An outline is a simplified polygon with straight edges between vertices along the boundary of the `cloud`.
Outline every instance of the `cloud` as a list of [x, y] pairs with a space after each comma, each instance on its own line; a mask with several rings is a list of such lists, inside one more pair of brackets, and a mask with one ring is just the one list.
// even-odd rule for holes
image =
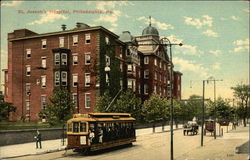
[[1, 49], [1, 59], [0, 57], [2, 64], [1, 62], [1, 66], [0, 67], [3, 68], [7, 68], [7, 65], [8, 53], [6, 50]]
[[249, 52], [249, 47], [250, 43], [249, 38], [244, 39], [246, 40], [237, 40], [233, 42], [234, 46], [235, 44], [236, 46], [234, 49], [229, 51], [231, 53], [235, 53], [244, 51]]
[[203, 19], [188, 17], [184, 16], [184, 23], [188, 25], [194, 26], [198, 29], [204, 26], [209, 26], [210, 28], [213, 24], [213, 18], [207, 15], [203, 15], [202, 18]]
[[178, 47], [176, 52], [179, 54], [188, 55], [201, 56], [203, 53], [203, 51], [197, 49], [197, 46], [190, 45], [185, 44], [183, 45], [184, 46]]
[[[157, 29], [165, 30], [174, 29], [174, 27], [170, 24], [160, 22], [153, 18], [151, 18], [151, 24], [155, 24]], [[144, 21], [144, 23], [148, 25], [149, 23], [149, 19], [144, 16], [137, 18], [138, 21]]]
[[209, 30], [204, 31], [203, 34], [208, 36], [211, 37], [218, 37], [218, 33], [213, 31], [214, 30], [207, 29]]
[[177, 43], [178, 44], [183, 42], [183, 39], [180, 39], [178, 36], [172, 35], [166, 37], [170, 40], [171, 43]]
[[13, 1], [9, 2], [1, 2], [1, 6], [11, 7], [20, 5], [23, 1]]
[[[108, 15], [100, 15], [99, 18], [95, 19], [95, 22], [102, 22], [111, 23], [109, 24], [113, 27], [118, 27], [117, 21], [118, 21], [120, 16], [122, 15], [120, 10], [111, 10], [112, 9], [118, 7], [116, 6], [120, 6], [135, 5], [131, 2], [127, 1], [99, 1], [97, 2], [88, 2], [88, 4], [91, 3], [96, 4], [96, 7], [94, 7], [98, 10], [107, 11], [105, 10], [110, 10], [112, 11], [112, 13]], [[127, 18], [129, 18], [129, 16], [127, 14], [123, 15]], [[112, 28], [112, 30], [116, 30], [116, 28]]]
[[192, 61], [190, 61], [176, 57], [175, 58], [174, 56], [173, 61], [174, 64], [179, 66], [180, 68], [178, 69], [182, 72], [187, 71], [191, 71], [197, 73], [203, 77], [207, 77], [205, 78], [210, 77], [207, 75], [209, 75], [207, 71], [209, 69], [204, 68], [201, 64], [198, 64]]
[[246, 40], [237, 40], [233, 42], [233, 44], [240, 45], [250, 45], [250, 42], [249, 38], [244, 39]]
[[228, 51], [231, 53], [235, 53], [243, 51], [245, 51], [249, 52], [249, 46], [241, 46], [234, 48], [235, 49]]
[[121, 12], [118, 10], [113, 10], [113, 14], [109, 15], [102, 15], [97, 19], [94, 21], [99, 22], [107, 22], [111, 24], [111, 26], [116, 27], [118, 26], [117, 21], [118, 21], [118, 17], [121, 16]]
[[215, 70], [220, 70], [221, 68], [221, 64], [220, 63], [216, 63], [212, 65], [212, 69]]
[[234, 16], [231, 16], [231, 20], [232, 19], [236, 21], [238, 20], [238, 17]]
[[120, 6], [135, 5], [131, 2], [127, 1], [101, 1], [97, 2], [92, 2], [96, 4], [96, 9], [101, 10], [106, 10], [106, 8], [115, 8], [116, 6]]
[[57, 20], [63, 19], [67, 19], [69, 18], [64, 15], [56, 13], [51, 12], [47, 12], [47, 13], [40, 16], [42, 17], [38, 20], [36, 20], [32, 22], [28, 23], [28, 25], [41, 24], [46, 23], [53, 22]]
[[221, 54], [221, 50], [210, 50], [209, 53], [214, 54], [212, 55], [219, 56]]
[[250, 10], [248, 9], [243, 9], [242, 11], [249, 13], [250, 13]]

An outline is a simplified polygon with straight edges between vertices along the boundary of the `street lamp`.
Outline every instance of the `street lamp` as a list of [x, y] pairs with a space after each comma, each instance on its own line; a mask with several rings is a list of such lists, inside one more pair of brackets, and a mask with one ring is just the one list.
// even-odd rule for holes
[[173, 87], [173, 71], [172, 54], [172, 45], [177, 45], [181, 46], [184, 44], [180, 43], [179, 44], [171, 43], [171, 41], [166, 37], [165, 37], [161, 39], [162, 44], [167, 47], [168, 45], [170, 49], [170, 97], [171, 101], [170, 112], [170, 129], [171, 133], [170, 142], [170, 160], [173, 160], [174, 159], [173, 152], [173, 95], [172, 91]]

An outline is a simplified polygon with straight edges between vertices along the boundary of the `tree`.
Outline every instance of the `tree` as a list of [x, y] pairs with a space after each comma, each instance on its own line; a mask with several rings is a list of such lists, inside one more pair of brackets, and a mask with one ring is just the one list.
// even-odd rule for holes
[[239, 118], [242, 118], [243, 119], [244, 127], [246, 127], [246, 120], [249, 116], [250, 118], [250, 113], [248, 104], [250, 93], [250, 85], [240, 84], [242, 85], [238, 85], [235, 87], [231, 87], [232, 90], [233, 88], [234, 93], [234, 97], [238, 98], [240, 101], [239, 106], [236, 113], [238, 113]]
[[234, 109], [230, 106], [229, 102], [228, 102], [224, 100], [220, 97], [214, 102], [210, 101], [207, 106], [208, 108], [208, 116], [211, 117], [215, 116], [217, 117], [219, 121], [225, 121], [230, 122], [228, 121], [233, 121], [234, 117]]
[[152, 95], [151, 95], [149, 99], [145, 101], [142, 107], [142, 113], [144, 117], [144, 120], [149, 123], [153, 123], [153, 133], [155, 130], [155, 123], [161, 122], [169, 118], [169, 108], [166, 100], [154, 94]]
[[111, 105], [113, 106], [109, 109], [113, 112], [124, 113], [131, 113], [132, 117], [136, 118], [137, 120], [141, 120], [141, 102], [140, 98], [136, 97], [136, 96], [132, 90], [130, 89], [128, 89], [128, 90], [121, 93], [121, 94], [114, 105]]
[[129, 113], [135, 118], [138, 120], [142, 119], [141, 118], [141, 102], [140, 98], [136, 97], [136, 96], [132, 90], [126, 90], [128, 91], [123, 91], [120, 95], [109, 108], [107, 108], [110, 104], [113, 99], [108, 92], [105, 92], [103, 96], [99, 97], [97, 100], [96, 107], [96, 111], [99, 112], [110, 112], [125, 113]]
[[201, 117], [202, 113], [202, 97], [197, 95], [191, 95], [187, 101], [186, 101], [185, 105], [182, 105], [183, 109], [182, 107], [183, 115], [183, 119], [188, 120], [192, 120], [194, 116], [195, 117], [199, 119]]
[[104, 95], [97, 98], [95, 110], [97, 112], [107, 112], [109, 111], [105, 109], [109, 106], [109, 105], [112, 100], [112, 98], [107, 90], [105, 93], [104, 91]]
[[50, 125], [61, 124], [62, 124], [63, 134], [62, 132], [63, 146], [64, 144], [64, 132], [65, 124], [68, 119], [72, 117], [73, 109], [73, 105], [74, 107], [72, 100], [70, 99], [71, 95], [69, 91], [67, 89], [61, 88], [57, 88], [59, 89], [55, 89], [53, 94], [50, 98], [50, 100], [51, 104], [47, 105], [45, 110], [44, 113]]
[[4, 120], [8, 120], [9, 114], [10, 112], [14, 112], [16, 111], [16, 107], [14, 107], [12, 103], [4, 102], [4, 100], [3, 95], [0, 95], [0, 121]]
[[50, 125], [61, 124], [65, 125], [65, 123], [68, 119], [72, 117], [73, 107], [73, 103], [71, 99], [70, 100], [71, 95], [69, 91], [65, 89], [55, 89], [53, 94], [50, 98], [50, 100], [51, 104], [48, 104], [44, 112], [48, 121]]

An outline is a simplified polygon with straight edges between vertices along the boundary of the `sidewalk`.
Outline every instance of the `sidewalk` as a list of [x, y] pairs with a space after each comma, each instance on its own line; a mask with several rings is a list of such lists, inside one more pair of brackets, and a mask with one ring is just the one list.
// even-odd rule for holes
[[[21, 157], [25, 156], [42, 154], [59, 151], [64, 150], [67, 144], [66, 140], [65, 138], [65, 143], [63, 147], [62, 144], [62, 140], [60, 139], [55, 139], [57, 140], [52, 140], [42, 141], [42, 149], [36, 149], [36, 144], [35, 142], [29, 143], [19, 144], [4, 146], [0, 147], [0, 159], [5, 159]], [[152, 128], [145, 128], [143, 129], [137, 129], [136, 131], [136, 135], [138, 136], [152, 133]], [[162, 127], [156, 127], [156, 132], [162, 132]], [[169, 131], [170, 127], [166, 125], [164, 131]], [[179, 125], [180, 129], [182, 126], [183, 125]]]
[[[249, 127], [238, 126], [235, 130], [228, 130], [228, 132], [224, 132], [224, 136], [218, 136], [217, 139], [213, 139], [205, 143], [203, 147], [200, 147], [200, 146], [193, 150], [178, 157], [176, 157], [176, 160], [249, 160], [248, 154], [237, 154], [236, 151], [236, 147], [241, 146], [249, 140]], [[206, 138], [206, 136], [203, 137]]]
[[62, 140], [60, 139], [55, 139], [57, 140], [52, 140], [42, 141], [42, 149], [36, 149], [36, 144], [35, 142], [29, 143], [20, 144], [4, 146], [0, 147], [0, 159], [4, 159], [20, 157], [25, 156], [32, 155], [41, 154], [58, 151], [66, 149], [65, 148], [67, 143], [65, 138], [65, 143], [63, 147], [62, 144]]

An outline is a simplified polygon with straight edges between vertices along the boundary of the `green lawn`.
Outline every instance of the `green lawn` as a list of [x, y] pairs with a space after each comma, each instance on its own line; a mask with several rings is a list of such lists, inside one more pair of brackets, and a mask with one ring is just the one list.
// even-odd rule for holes
[[63, 126], [61, 125], [51, 126], [47, 123], [35, 122], [9, 122], [4, 121], [0, 122], [0, 130], [14, 130], [31, 129], [36, 129], [40, 128], [38, 129], [45, 128], [60, 128]]

